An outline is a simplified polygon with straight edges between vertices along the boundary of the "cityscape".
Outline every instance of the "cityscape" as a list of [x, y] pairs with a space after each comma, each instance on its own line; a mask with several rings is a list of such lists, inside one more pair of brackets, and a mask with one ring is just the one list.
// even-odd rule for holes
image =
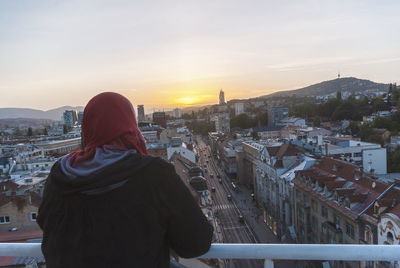
[[[396, 245], [400, 243], [398, 218], [400, 214], [400, 139], [398, 133], [400, 125], [400, 88], [395, 84], [388, 84], [383, 87], [350, 93], [345, 91], [323, 95], [302, 97], [293, 94], [242, 100], [226, 100], [226, 92], [221, 89], [216, 96], [219, 103], [185, 113], [185, 109], [178, 108], [168, 111], [145, 113], [145, 106], [140, 104], [136, 107], [138, 124], [145, 139], [148, 153], [171, 163], [196, 200], [207, 218], [214, 227], [214, 243], [363, 244]], [[64, 110], [59, 120], [26, 121], [12, 127], [3, 125], [1, 129], [0, 163], [2, 196], [0, 210], [0, 242], [24, 242], [40, 241], [43, 233], [35, 222], [45, 182], [51, 168], [58, 158], [80, 148], [83, 112], [76, 110]], [[331, 267], [398, 267], [398, 262], [276, 261], [276, 267], [317, 267], [327, 265]], [[255, 260], [230, 260], [218, 259], [204, 261], [201, 266], [193, 260], [186, 260], [188, 267], [261, 267], [263, 262]], [[333, 120], [334, 114], [343, 114], [339, 109], [352, 102], [366, 102], [368, 109], [358, 115], [360, 120], [351, 119], [355, 114], [345, 113], [342, 118]], [[34, 259], [16, 257], [3, 259], [2, 265], [20, 264], [22, 268]], [[319, 85], [338, 83], [347, 84], [356, 78], [338, 78]], [[332, 107], [330, 116], [320, 116], [316, 114], [326, 105]], [[310, 112], [300, 109], [306, 104], [317, 107]], [[43, 258], [35, 258], [35, 262], [39, 265], [44, 263]], [[305, 89], [299, 89], [296, 94], [301, 95]]]
[[[94, 146], [93, 162], [98, 149], [122, 153], [101, 163], [119, 163], [133, 152], [137, 156], [154, 159], [174, 170], [174, 175], [189, 191], [195, 202], [188, 213], [197, 211], [210, 230], [211, 246], [206, 254], [183, 258], [166, 241], [163, 253], [146, 252], [146, 258], [163, 267], [154, 256], [165, 254], [167, 263], [176, 268], [400, 268], [400, 3], [395, 1], [367, 1], [345, 0], [326, 2], [310, 0], [288, 1], [107, 1], [6, 1], [0, 1], [0, 146], [0, 267], [40, 268], [53, 267], [44, 256], [46, 234], [39, 224], [48, 185], [55, 168], [63, 161], [62, 172], [81, 183], [82, 175], [64, 160], [85, 148], [88, 118], [94, 115], [86, 111], [92, 98], [106, 92], [127, 98], [127, 112], [115, 101], [116, 112], [101, 108], [96, 115], [127, 114], [129, 131]], [[102, 194], [123, 188], [130, 178], [93, 189], [83, 187], [80, 193]], [[114, 129], [99, 128], [100, 122], [96, 120], [89, 128], [95, 133], [113, 133]], [[86, 163], [91, 176], [104, 169]], [[106, 252], [118, 244], [113, 232]], [[148, 241], [132, 241], [139, 248], [144, 252]], [[129, 212], [127, 217], [141, 220], [143, 213]], [[110, 219], [114, 231], [119, 229], [119, 219]], [[163, 218], [152, 215], [151, 221], [164, 224]], [[167, 174], [161, 174], [166, 177], [153, 189], [165, 187]], [[157, 215], [166, 215], [167, 202]], [[101, 263], [107, 267], [123, 267], [113, 263]], [[112, 176], [128, 169], [122, 165]], [[177, 197], [185, 194], [185, 187], [181, 187]], [[147, 213], [143, 200], [137, 201]], [[164, 171], [158, 166], [152, 172]]]

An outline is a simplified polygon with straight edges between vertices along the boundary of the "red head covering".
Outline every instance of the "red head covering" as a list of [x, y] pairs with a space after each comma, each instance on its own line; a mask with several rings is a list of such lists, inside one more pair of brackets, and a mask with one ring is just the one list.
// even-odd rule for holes
[[70, 154], [71, 165], [75, 167], [79, 163], [92, 159], [96, 151], [96, 147], [107, 145], [108, 148], [120, 150], [136, 149], [139, 154], [147, 154], [145, 141], [137, 125], [134, 109], [128, 99], [119, 94], [111, 92], [105, 92], [97, 95], [89, 101], [84, 110], [84, 115], [82, 125], [83, 138], [84, 149]]

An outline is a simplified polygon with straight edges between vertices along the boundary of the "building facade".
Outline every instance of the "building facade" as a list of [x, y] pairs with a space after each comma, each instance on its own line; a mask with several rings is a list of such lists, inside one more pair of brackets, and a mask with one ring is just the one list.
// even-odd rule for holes
[[267, 114], [268, 112], [268, 126], [274, 126], [283, 119], [289, 116], [289, 111], [287, 107], [280, 106], [276, 106], [274, 107], [268, 107]]
[[144, 122], [145, 120], [145, 118], [144, 105], [139, 105], [137, 106], [138, 118], [138, 122]]
[[65, 110], [63, 114], [63, 120], [64, 124], [71, 128], [73, 127], [78, 120], [78, 116], [77, 111], [73, 110]]

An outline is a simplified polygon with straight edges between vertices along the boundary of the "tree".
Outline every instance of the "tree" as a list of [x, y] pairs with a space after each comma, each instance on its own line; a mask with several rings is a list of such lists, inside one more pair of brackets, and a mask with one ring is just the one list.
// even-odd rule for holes
[[350, 127], [348, 127], [352, 135], [358, 135], [359, 131], [360, 133], [360, 128], [357, 122], [353, 121], [352, 121], [349, 126]]
[[255, 121], [255, 120], [250, 119], [248, 115], [246, 114], [241, 114], [234, 117], [230, 120], [230, 126], [231, 128], [238, 127], [244, 129], [252, 127], [256, 125], [257, 124]]
[[336, 94], [336, 99], [341, 100], [342, 100], [342, 94], [339, 90]]
[[44, 128], [43, 131], [43, 135], [48, 135], [48, 131], [47, 128]]
[[64, 124], [63, 127], [63, 133], [66, 134], [69, 132], [69, 127], [68, 126]]
[[18, 127], [16, 128], [14, 134], [15, 132], [15, 136], [21, 136], [21, 131]]
[[33, 131], [31, 127], [29, 127], [27, 132], [27, 136], [33, 136]]
[[399, 166], [400, 160], [400, 149], [397, 149], [397, 150], [393, 152], [389, 152], [388, 155], [388, 172], [391, 173], [395, 173], [400, 172], [400, 164]]
[[313, 126], [316, 127], [320, 127], [321, 121], [319, 116], [315, 116], [313, 119]]
[[253, 130], [252, 135], [253, 140], [259, 140], [259, 137], [257, 132], [255, 130], [254, 132]]

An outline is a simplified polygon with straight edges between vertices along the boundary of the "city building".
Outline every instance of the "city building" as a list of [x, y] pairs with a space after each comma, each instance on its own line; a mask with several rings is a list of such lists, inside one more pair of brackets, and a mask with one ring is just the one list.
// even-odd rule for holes
[[167, 147], [167, 159], [170, 160], [174, 154], [178, 154], [182, 157], [190, 161], [190, 162], [194, 164], [197, 162], [196, 153], [191, 146], [191, 149], [187, 144], [183, 143], [180, 139], [176, 139], [171, 142], [170, 146]]
[[323, 154], [327, 156], [332, 156], [335, 158], [344, 160], [355, 164], [360, 166], [364, 172], [372, 172], [376, 174], [387, 174], [387, 152], [386, 148], [382, 148], [381, 145], [372, 143], [365, 142], [354, 140], [350, 140], [332, 137], [327, 137], [325, 140], [330, 143], [325, 144], [323, 150]]
[[259, 206], [262, 210], [264, 220], [267, 226], [281, 239], [287, 234], [287, 239], [291, 236], [288, 227], [293, 225], [292, 209], [293, 211], [292, 200], [291, 174], [284, 174], [294, 170], [306, 169], [313, 163], [311, 158], [305, 158], [299, 148], [291, 144], [277, 144], [268, 144], [263, 146], [259, 153], [259, 158], [254, 160], [255, 170], [254, 175], [255, 179], [254, 188], [254, 193]]
[[145, 120], [145, 118], [144, 105], [139, 105], [137, 106], [138, 118], [138, 122], [144, 122]]
[[252, 132], [256, 133], [259, 138], [263, 140], [272, 139], [277, 139], [281, 138], [281, 132], [284, 127], [285, 126], [262, 126], [260, 127], [254, 127], [252, 130]]
[[63, 114], [63, 121], [65, 125], [71, 128], [74, 127], [75, 124], [78, 120], [78, 116], [77, 111], [73, 110], [65, 110]]
[[83, 111], [79, 111], [78, 113], [77, 120], [79, 125], [81, 125], [83, 121], [84, 112]]
[[[309, 169], [297, 172], [294, 181], [295, 219], [297, 242], [302, 243], [349, 244], [377, 244], [379, 234], [383, 236], [385, 223], [383, 219], [378, 230], [378, 212], [392, 211], [397, 213], [398, 197], [399, 192], [395, 193], [396, 185], [382, 182], [362, 172], [358, 166], [341, 160], [324, 157]], [[360, 262], [348, 262], [330, 261], [330, 267], [360, 267]], [[363, 262], [361, 267], [380, 267], [371, 262]]]
[[182, 116], [182, 109], [178, 108], [175, 108], [174, 110], [173, 108], [172, 115], [174, 118], [181, 118]]
[[37, 225], [36, 220], [38, 213], [38, 209], [40, 205], [42, 199], [37, 193], [26, 191], [28, 192], [17, 193], [18, 185], [14, 183], [10, 182], [0, 183], [2, 191], [0, 194], [0, 232], [17, 231], [21, 231], [40, 230], [39, 226]]
[[164, 128], [166, 128], [167, 127], [166, 116], [165, 112], [154, 112], [153, 115], [153, 123], [154, 123]]
[[268, 113], [268, 126], [276, 126], [278, 122], [287, 117], [288, 117], [289, 113], [289, 111], [287, 107], [279, 106], [274, 106], [276, 107], [270, 106], [267, 111]]
[[242, 102], [238, 102], [234, 103], [235, 116], [239, 115], [245, 112], [244, 107], [244, 103]]
[[219, 95], [219, 104], [222, 105], [226, 104], [225, 101], [224, 90], [223, 92], [221, 88]]
[[285, 118], [284, 118], [278, 122], [277, 121], [276, 125], [285, 126], [291, 126], [306, 127], [306, 124], [305, 119], [294, 117], [287, 117]]
[[141, 131], [144, 138], [148, 144], [153, 143], [157, 143], [159, 142], [158, 133], [156, 130], [148, 130], [146, 131]]
[[229, 133], [230, 131], [230, 120], [229, 113], [220, 113], [215, 116], [215, 128], [217, 132], [225, 133]]

